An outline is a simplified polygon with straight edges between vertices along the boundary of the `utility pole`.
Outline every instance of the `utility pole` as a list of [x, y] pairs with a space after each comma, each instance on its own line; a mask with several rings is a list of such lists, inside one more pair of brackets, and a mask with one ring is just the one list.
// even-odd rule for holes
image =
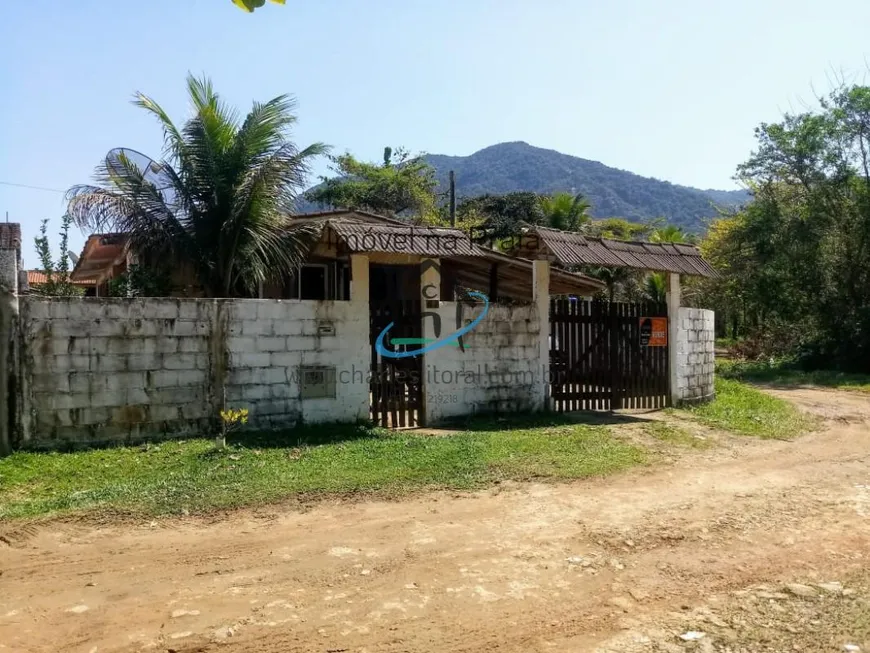
[[449, 199], [450, 221], [451, 227], [455, 227], [456, 223], [456, 206], [455, 183], [455, 174], [453, 170], [449, 170]]

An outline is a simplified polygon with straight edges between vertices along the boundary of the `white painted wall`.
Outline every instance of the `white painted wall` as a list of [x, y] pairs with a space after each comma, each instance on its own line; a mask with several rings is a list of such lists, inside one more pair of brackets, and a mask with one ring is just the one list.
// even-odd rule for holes
[[[211, 434], [226, 390], [227, 405], [234, 408], [248, 407], [251, 427], [266, 428], [304, 422], [354, 421], [368, 417], [369, 323], [367, 302], [276, 300], [133, 299], [47, 299], [22, 297], [21, 327], [24, 360], [23, 435], [25, 446], [57, 447], [67, 443], [120, 442], [179, 434]], [[300, 399], [299, 366], [314, 365], [335, 368], [336, 397], [328, 399]], [[333, 324], [335, 335], [322, 335], [320, 325]]]
[[[463, 338], [467, 348], [464, 352], [456, 345], [446, 345], [425, 355], [425, 410], [427, 424], [435, 424], [444, 419], [477, 413], [543, 410], [547, 360], [540, 358], [540, 321], [537, 306], [508, 306], [493, 304], [484, 320]], [[437, 311], [441, 318], [441, 337], [456, 330], [456, 302], [442, 302]], [[463, 308], [463, 326], [480, 315], [481, 306]], [[424, 325], [426, 337], [434, 337], [430, 325]]]
[[714, 381], [715, 353], [714, 312], [710, 310], [682, 307], [678, 309], [676, 348], [676, 395], [679, 403], [690, 403], [708, 400], [715, 396]]
[[[365, 420], [369, 413], [369, 396], [368, 375], [370, 364], [368, 309], [346, 301], [260, 300], [235, 300], [229, 305], [227, 402], [234, 407], [249, 407], [253, 425], [265, 428], [288, 426], [300, 421], [311, 423]], [[300, 399], [299, 372], [301, 366], [323, 366], [335, 374], [336, 397], [327, 399]], [[331, 324], [335, 330], [334, 335], [319, 335], [318, 326]]]
[[[370, 357], [367, 264], [362, 258], [354, 262], [351, 301], [54, 298], [22, 297], [20, 324], [23, 374], [20, 381], [23, 446], [61, 447], [67, 444], [121, 442], [189, 434], [212, 435], [225, 392], [228, 407], [249, 407], [251, 428], [272, 428], [307, 423], [365, 420], [369, 414]], [[530, 306], [491, 305], [487, 317], [465, 337], [466, 351], [448, 344], [424, 356], [425, 413], [428, 424], [467, 414], [543, 410], [546, 405], [548, 354], [547, 272], [542, 265], [535, 278], [542, 290]], [[676, 393], [679, 401], [699, 401], [713, 396], [713, 311], [680, 307], [674, 328]], [[300, 366], [325, 366], [335, 376], [335, 398], [301, 399]], [[456, 302], [442, 302], [435, 310], [442, 320], [441, 338], [456, 330]], [[478, 316], [482, 307], [465, 306], [462, 326]], [[435, 338], [432, 319], [424, 320], [425, 337]]]

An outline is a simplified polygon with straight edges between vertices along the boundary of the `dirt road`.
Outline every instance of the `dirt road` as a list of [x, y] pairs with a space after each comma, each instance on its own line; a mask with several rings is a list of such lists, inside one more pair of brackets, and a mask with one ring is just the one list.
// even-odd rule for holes
[[513, 485], [471, 495], [431, 494], [400, 502], [319, 504], [306, 513], [279, 510], [239, 514], [208, 523], [198, 520], [104, 527], [53, 525], [7, 537], [9, 545], [0, 544], [0, 651], [102, 652], [107, 651], [345, 652], [546, 651], [681, 651], [842, 650], [845, 643], [870, 649], [870, 398], [852, 394], [804, 389], [777, 393], [824, 418], [824, 429], [791, 442], [725, 438], [718, 447], [685, 455], [674, 462], [607, 479], [558, 485]]

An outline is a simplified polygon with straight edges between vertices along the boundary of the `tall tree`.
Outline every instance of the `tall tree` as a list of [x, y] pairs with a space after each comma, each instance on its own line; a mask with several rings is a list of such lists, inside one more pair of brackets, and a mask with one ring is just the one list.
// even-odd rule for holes
[[651, 229], [650, 225], [631, 222], [623, 218], [608, 218], [600, 220], [592, 221], [588, 228], [589, 235], [616, 240], [644, 240], [649, 236]]
[[581, 194], [574, 195], [562, 192], [540, 198], [541, 208], [544, 215], [544, 224], [552, 228], [573, 232], [580, 231], [590, 223], [591, 203]]
[[404, 216], [419, 222], [437, 221], [438, 207], [435, 191], [437, 184], [434, 175], [434, 169], [419, 155], [413, 156], [406, 150], [386, 147], [382, 163], [361, 162], [349, 153], [332, 158], [332, 169], [335, 174], [331, 179], [323, 178], [321, 184], [306, 193], [306, 199], [325, 207], [329, 207], [366, 210], [389, 216]]
[[456, 208], [459, 219], [468, 219], [468, 216], [477, 216], [477, 226], [473, 233], [473, 237], [476, 242], [493, 246], [505, 239], [513, 238], [518, 234], [523, 223], [538, 225], [544, 224], [545, 218], [541, 205], [540, 198], [535, 192], [520, 191], [499, 195], [488, 194], [463, 199]]
[[218, 97], [209, 80], [188, 76], [187, 87], [194, 115], [178, 128], [161, 106], [150, 97], [138, 93], [133, 103], [156, 117], [163, 130], [165, 148], [159, 163], [130, 150], [113, 150], [96, 170], [96, 185], [79, 185], [68, 191], [68, 212], [81, 227], [127, 233], [133, 250], [143, 262], [157, 261], [191, 269], [209, 296], [230, 296], [255, 289], [258, 283], [280, 278], [303, 261], [310, 231], [289, 228], [298, 190], [305, 185], [311, 159], [328, 149], [319, 142], [300, 150], [289, 138], [291, 126], [296, 122], [295, 100], [286, 94], [263, 103], [256, 103], [243, 120]]
[[646, 300], [657, 303], [665, 303], [667, 299], [667, 274], [659, 272], [655, 272], [647, 275], [644, 281], [643, 293]]
[[687, 243], [687, 234], [679, 227], [675, 225], [662, 225], [654, 230], [650, 235], [649, 240], [653, 243]]
[[739, 304], [738, 330], [800, 355], [804, 363], [870, 371], [870, 86], [843, 86], [821, 100], [819, 109], [787, 115], [779, 123], [763, 124], [755, 131], [759, 147], [737, 171], [755, 197], [743, 210], [715, 224], [702, 248], [723, 274], [708, 284], [708, 297], [734, 310]]

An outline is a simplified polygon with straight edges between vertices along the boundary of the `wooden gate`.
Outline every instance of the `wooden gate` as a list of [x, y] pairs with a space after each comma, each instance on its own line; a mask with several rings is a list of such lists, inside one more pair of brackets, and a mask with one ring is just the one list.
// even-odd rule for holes
[[386, 336], [384, 344], [389, 351], [403, 351], [419, 349], [422, 344], [395, 344], [395, 339], [422, 338], [421, 300], [400, 300], [386, 301], [382, 300], [376, 303], [370, 303], [370, 331], [372, 371], [370, 386], [371, 419], [378, 425], [390, 428], [418, 426], [422, 424], [423, 398], [423, 357], [392, 358], [379, 355], [374, 347], [378, 335], [391, 323], [395, 323]]
[[667, 307], [663, 304], [552, 300], [550, 311], [550, 394], [555, 410], [562, 412], [584, 410], [648, 409], [663, 408], [669, 404], [669, 393]]

